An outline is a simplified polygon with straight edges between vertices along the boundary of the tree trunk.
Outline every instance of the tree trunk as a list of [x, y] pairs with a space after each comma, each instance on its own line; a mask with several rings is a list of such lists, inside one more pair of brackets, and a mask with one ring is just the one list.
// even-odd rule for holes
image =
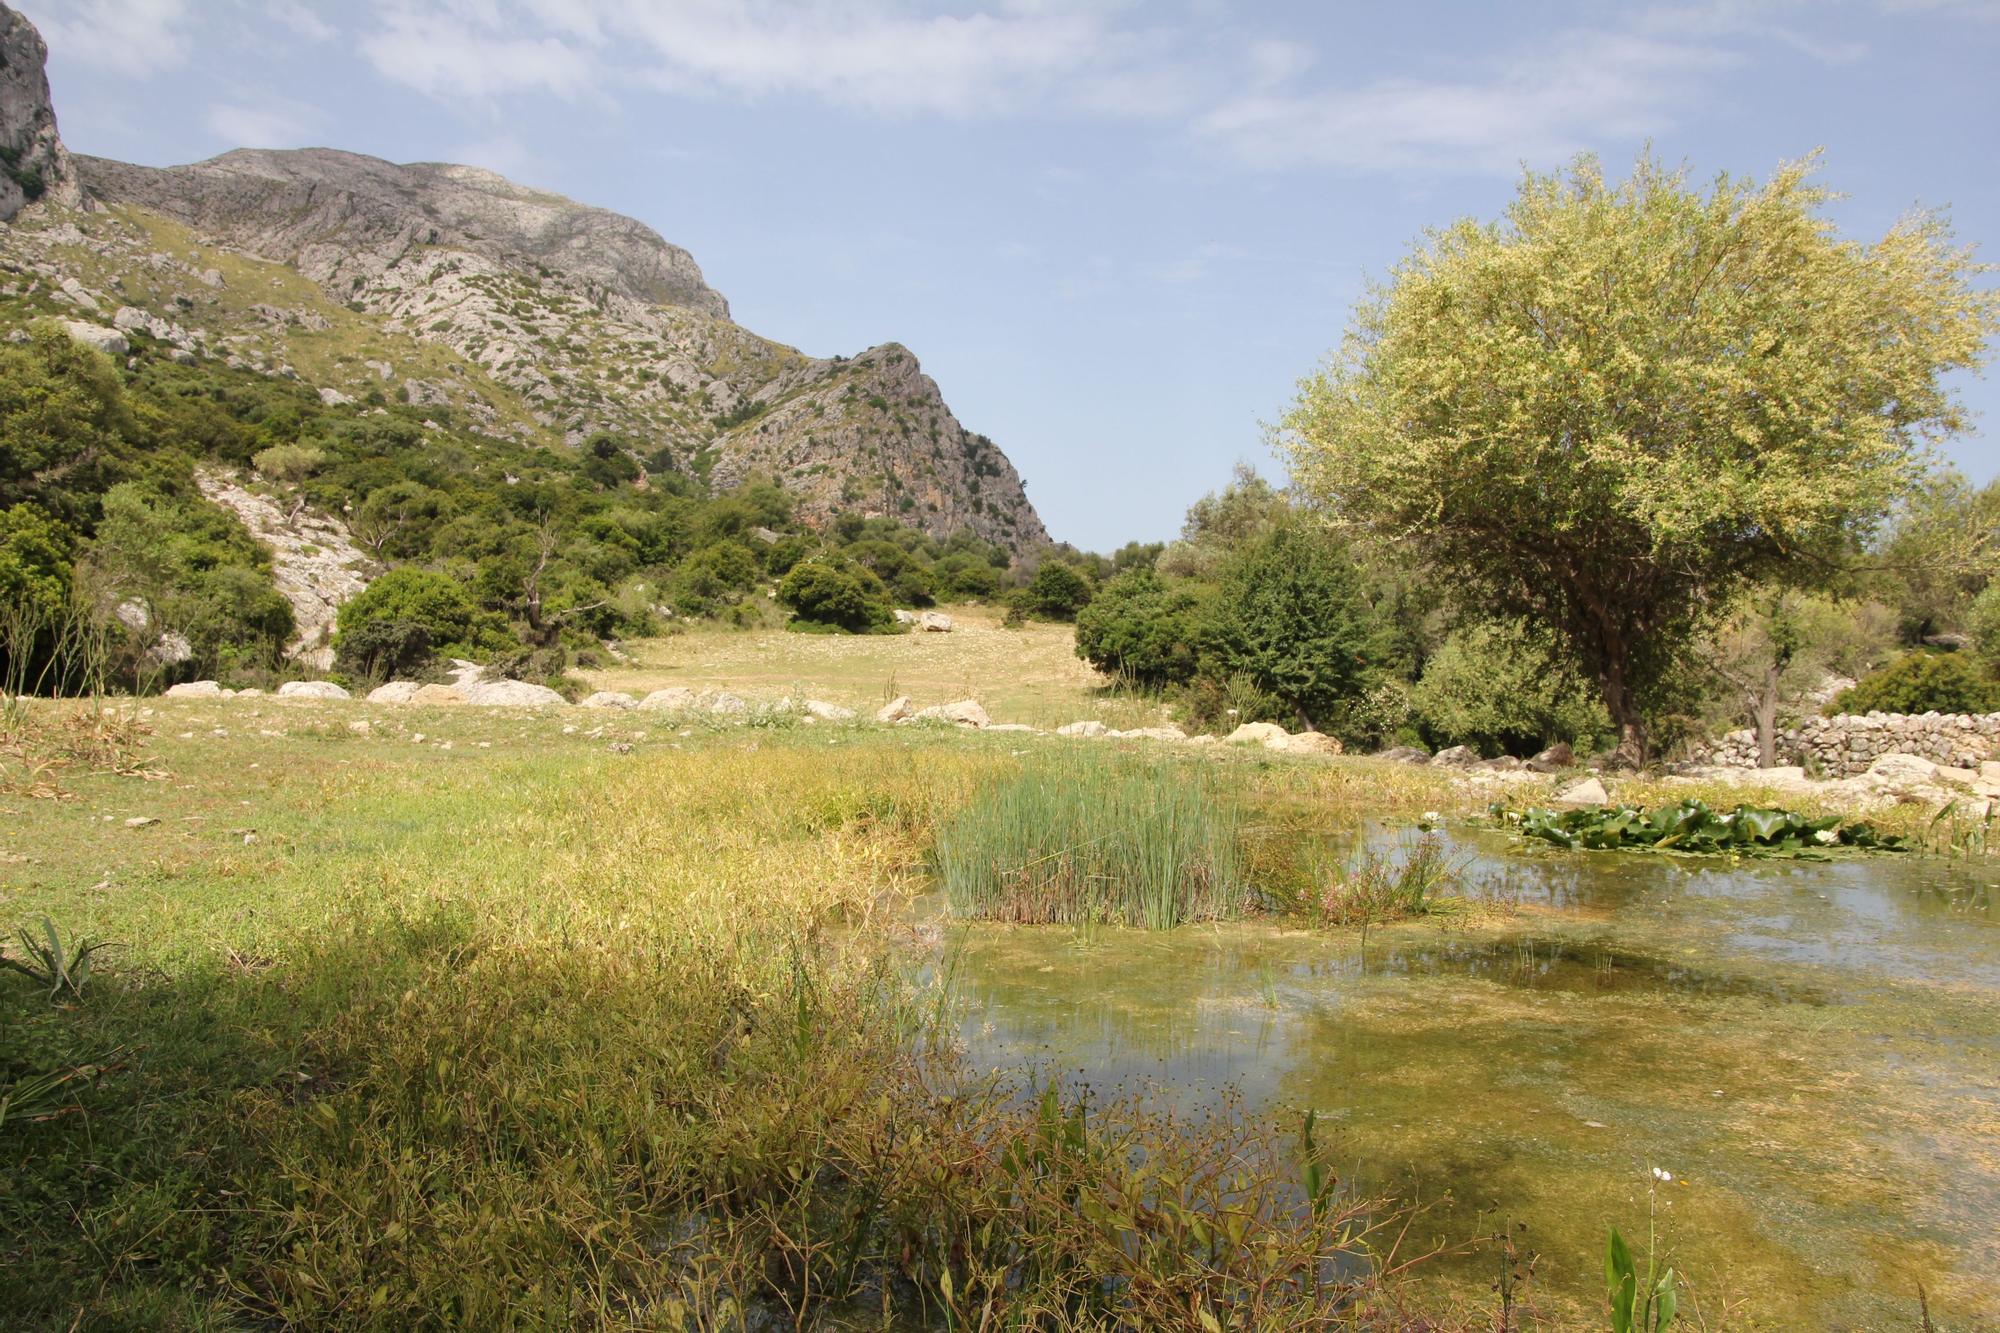
[[1758, 748], [1758, 765], [1762, 770], [1775, 766], [1775, 730], [1780, 701], [1779, 683], [1783, 665], [1775, 661], [1765, 671], [1762, 690], [1753, 698], [1753, 710]]
[[1618, 733], [1619, 740], [1612, 757], [1613, 767], [1637, 769], [1643, 765], [1647, 757], [1647, 741], [1644, 718], [1635, 695], [1626, 678], [1624, 660], [1615, 658], [1605, 664], [1600, 680], [1606, 708]]

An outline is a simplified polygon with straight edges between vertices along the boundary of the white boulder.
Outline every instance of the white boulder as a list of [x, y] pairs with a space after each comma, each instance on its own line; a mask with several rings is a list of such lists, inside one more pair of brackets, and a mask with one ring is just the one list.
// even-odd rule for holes
[[940, 720], [967, 727], [983, 728], [989, 725], [990, 719], [983, 707], [975, 700], [967, 699], [946, 704], [929, 707], [915, 713], [913, 720]]
[[167, 689], [164, 698], [219, 698], [224, 695], [218, 681], [211, 680], [201, 680], [176, 684]]
[[839, 705], [823, 701], [809, 699], [804, 702], [804, 710], [809, 716], [824, 721], [850, 721], [856, 716], [855, 710]]
[[876, 711], [875, 720], [879, 723], [893, 723], [902, 721], [913, 716], [915, 711], [912, 701], [908, 696], [900, 696]]
[[1076, 721], [1059, 727], [1056, 732], [1057, 736], [1094, 738], [1106, 736], [1110, 730], [1103, 722], [1094, 720]]
[[1225, 743], [1234, 745], [1251, 744], [1260, 745], [1268, 749], [1281, 749], [1290, 736], [1284, 727], [1274, 723], [1264, 722], [1253, 722], [1240, 725], [1223, 739]]
[[375, 688], [366, 697], [366, 701], [373, 704], [409, 704], [421, 686], [416, 682], [408, 681], [391, 681]]
[[499, 707], [536, 707], [559, 706], [566, 702], [561, 694], [547, 687], [517, 680], [498, 680], [463, 683], [455, 687], [466, 703], [480, 706]]
[[639, 706], [639, 701], [629, 694], [616, 691], [596, 691], [582, 700], [580, 706], [589, 709], [634, 710]]
[[649, 692], [636, 706], [642, 711], [684, 711], [692, 708], [696, 700], [695, 692], [685, 687], [669, 687]]
[[277, 696], [283, 698], [300, 698], [318, 700], [345, 700], [351, 698], [350, 692], [331, 681], [290, 681], [279, 685]]
[[1610, 797], [1600, 780], [1593, 775], [1566, 789], [1552, 798], [1551, 805], [1564, 808], [1595, 808], [1610, 804]]

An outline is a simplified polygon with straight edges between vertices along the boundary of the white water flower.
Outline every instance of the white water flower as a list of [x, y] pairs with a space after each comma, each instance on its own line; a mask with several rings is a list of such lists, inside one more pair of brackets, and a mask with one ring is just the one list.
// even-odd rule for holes
[[1669, 1183], [1674, 1179], [1670, 1172], [1658, 1167], [1652, 1167], [1652, 1174], [1657, 1180], [1663, 1183]]
[[1817, 831], [1814, 836], [1816, 841], [1823, 845], [1829, 845], [1838, 842], [1838, 833], [1834, 830], [1827, 829]]
[[1427, 825], [1441, 822], [1441, 817], [1438, 811], [1425, 811], [1420, 818], [1420, 822]]

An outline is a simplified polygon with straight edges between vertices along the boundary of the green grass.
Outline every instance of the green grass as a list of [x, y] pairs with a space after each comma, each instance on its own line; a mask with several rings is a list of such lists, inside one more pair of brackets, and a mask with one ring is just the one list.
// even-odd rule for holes
[[[910, 1326], [1158, 1327], [1199, 1308], [1285, 1327], [1370, 1327], [1394, 1305], [1366, 1276], [1366, 1201], [1302, 1207], [1294, 1125], [1165, 1119], [1137, 1108], [1023, 1098], [968, 1076], [934, 1039], [940, 1005], [895, 943], [935, 832], [1017, 761], [1001, 743], [922, 729], [780, 726], [679, 734], [647, 718], [250, 702], [155, 706], [150, 757], [124, 777], [76, 763], [0, 794], [0, 925], [54, 921], [64, 938], [111, 941], [78, 995], [0, 972], [0, 1082], [21, 1095], [1, 1124], [0, 1249], [10, 1328], [735, 1328], [746, 1315], [809, 1323], [835, 1313]], [[1240, 766], [1253, 785], [1279, 771]]]
[[1032, 760], [991, 779], [937, 833], [934, 856], [940, 882], [955, 915], [1032, 923], [1111, 923], [1167, 929], [1186, 922], [1239, 916], [1253, 902], [1243, 865], [1244, 812], [1210, 768], [1197, 764], [1072, 748]]

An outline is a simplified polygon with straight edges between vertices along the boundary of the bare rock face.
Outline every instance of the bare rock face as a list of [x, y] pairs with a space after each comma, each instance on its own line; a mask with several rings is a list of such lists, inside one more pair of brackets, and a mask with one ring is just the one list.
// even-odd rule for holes
[[315, 669], [330, 669], [333, 659], [331, 639], [339, 606], [365, 588], [374, 564], [353, 542], [341, 521], [297, 506], [287, 510], [271, 498], [251, 491], [231, 478], [203, 472], [196, 479], [205, 497], [234, 513], [256, 539], [272, 548], [274, 583], [294, 609], [295, 634], [287, 654]]
[[479, 255], [513, 270], [553, 269], [574, 277], [603, 294], [656, 305], [679, 306], [727, 319], [727, 302], [707, 285], [694, 258], [634, 219], [524, 187], [482, 168], [430, 163], [399, 165], [360, 154], [319, 148], [295, 150], [239, 149], [197, 164], [159, 169], [82, 156], [84, 176], [106, 197], [159, 211], [251, 253], [288, 263], [330, 289], [377, 278], [416, 248]]
[[0, 4], [0, 221], [11, 221], [21, 208], [46, 196], [73, 208], [80, 205], [83, 197], [69, 158], [60, 140], [45, 73], [47, 50], [39, 33], [26, 18], [4, 4]]

